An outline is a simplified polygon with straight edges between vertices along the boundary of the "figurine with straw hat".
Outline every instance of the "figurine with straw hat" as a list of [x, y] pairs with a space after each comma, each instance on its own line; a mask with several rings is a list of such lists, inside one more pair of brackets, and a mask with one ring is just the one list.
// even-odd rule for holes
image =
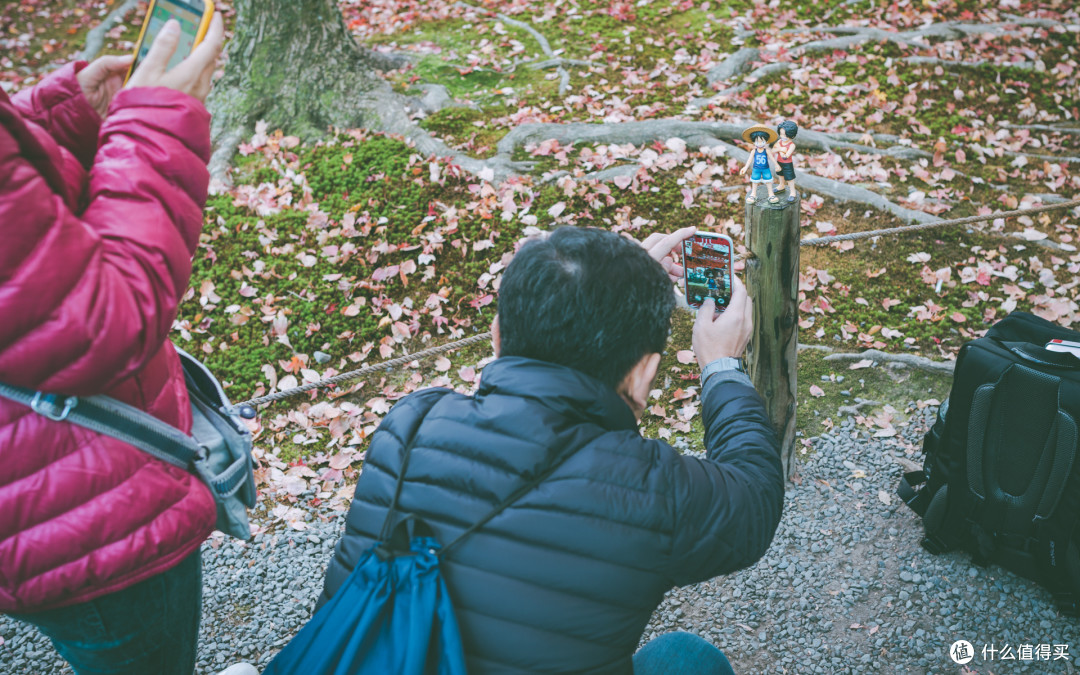
[[746, 199], [746, 203], [754, 203], [756, 199], [757, 183], [764, 183], [767, 189], [769, 202], [774, 203], [779, 202], [779, 198], [774, 194], [773, 185], [773, 173], [776, 169], [776, 160], [769, 146], [778, 139], [778, 134], [773, 129], [761, 124], [756, 124], [743, 131], [742, 138], [754, 146], [750, 153], [746, 164], [740, 171], [740, 175], [745, 175], [747, 171], [752, 169], [751, 182]]

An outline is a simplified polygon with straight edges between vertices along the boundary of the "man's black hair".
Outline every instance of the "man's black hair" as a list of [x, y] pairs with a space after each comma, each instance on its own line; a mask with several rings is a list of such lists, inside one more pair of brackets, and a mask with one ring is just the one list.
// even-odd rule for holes
[[665, 350], [675, 298], [672, 284], [665, 270], [637, 243], [607, 230], [567, 226], [556, 230], [547, 237], [526, 241], [507, 267], [500, 284], [498, 315], [501, 338], [501, 355], [526, 357], [567, 366], [592, 376], [614, 388], [643, 356]]
[[777, 125], [777, 133], [783, 130], [789, 140], [793, 140], [796, 136], [798, 132], [798, 126], [794, 121], [786, 120]]
[[751, 142], [755, 141], [759, 138], [768, 141], [769, 136], [766, 132], [762, 131], [755, 131], [750, 134], [750, 138]]

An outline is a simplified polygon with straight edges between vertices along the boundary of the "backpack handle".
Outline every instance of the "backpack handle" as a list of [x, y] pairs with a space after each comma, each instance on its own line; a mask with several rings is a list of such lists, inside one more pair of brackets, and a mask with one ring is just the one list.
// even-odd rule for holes
[[1002, 346], [1025, 361], [1039, 365], [1070, 369], [1071, 370], [1080, 370], [1080, 360], [1068, 353], [1051, 351], [1025, 342], [1014, 342], [998, 341]]

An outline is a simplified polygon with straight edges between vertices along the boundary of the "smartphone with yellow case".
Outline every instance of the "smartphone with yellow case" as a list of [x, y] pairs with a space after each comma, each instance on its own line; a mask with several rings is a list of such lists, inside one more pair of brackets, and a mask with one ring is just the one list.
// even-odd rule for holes
[[171, 69], [189, 55], [202, 40], [207, 32], [214, 10], [213, 0], [151, 0], [135, 49], [135, 58], [125, 79], [125, 83], [148, 53], [154, 41], [168, 20], [175, 19], [180, 23], [181, 31], [180, 40], [176, 51], [168, 64], [167, 69]]

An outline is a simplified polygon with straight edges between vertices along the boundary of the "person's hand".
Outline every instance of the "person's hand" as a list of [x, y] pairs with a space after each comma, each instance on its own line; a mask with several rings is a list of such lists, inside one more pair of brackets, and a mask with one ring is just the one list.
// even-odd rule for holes
[[744, 165], [740, 170], [739, 174], [741, 175], [739, 176], [743, 176], [746, 174], [747, 170], [747, 166]]
[[149, 52], [128, 81], [127, 88], [142, 87], [168, 87], [187, 94], [203, 102], [211, 89], [211, 79], [221, 52], [224, 38], [223, 19], [216, 11], [204, 39], [182, 62], [170, 70], [166, 68], [179, 43], [180, 25], [175, 19], [170, 19], [160, 31]]
[[85, 97], [100, 117], [104, 118], [115, 94], [123, 87], [124, 77], [133, 59], [133, 54], [122, 56], [106, 56], [96, 59], [79, 72], [76, 77]]
[[718, 315], [712, 297], [706, 299], [699, 310], [693, 329], [692, 347], [700, 367], [704, 368], [709, 363], [717, 359], [728, 357], [741, 357], [749, 340], [752, 329], [752, 303], [743, 284], [738, 277], [732, 276], [732, 296], [727, 309]]
[[695, 227], [689, 226], [669, 234], [655, 233], [646, 238], [641, 244], [653, 259], [661, 263], [672, 282], [678, 282], [683, 276], [683, 266], [676, 263], [673, 253], [683, 242], [697, 231]]

